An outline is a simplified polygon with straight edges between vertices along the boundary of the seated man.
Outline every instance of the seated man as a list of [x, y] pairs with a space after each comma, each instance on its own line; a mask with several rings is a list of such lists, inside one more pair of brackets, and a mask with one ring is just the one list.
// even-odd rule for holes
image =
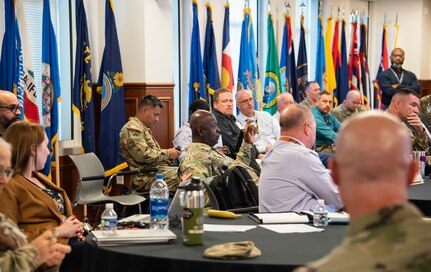
[[[203, 179], [220, 174], [217, 169], [224, 164], [230, 168], [237, 165], [243, 166], [249, 173], [255, 183], [258, 184], [259, 178], [255, 170], [248, 166], [251, 159], [251, 150], [253, 145], [255, 129], [250, 123], [247, 123], [244, 130], [244, 140], [236, 159], [236, 160], [229, 157], [212, 147], [218, 141], [220, 134], [220, 129], [218, 128], [217, 121], [212, 113], [198, 109], [192, 116], [190, 120], [190, 124], [192, 131], [192, 142], [188, 147], [187, 153], [180, 164], [180, 171], [182, 175], [189, 176], [195, 176]], [[210, 206], [205, 192], [205, 206]]]
[[341, 125], [339, 121], [332, 115], [329, 114], [333, 102], [331, 94], [323, 90], [318, 97], [317, 106], [312, 109], [311, 111], [314, 117], [316, 124], [316, 146], [315, 148], [316, 152], [325, 153], [335, 153], [335, 145], [334, 145], [337, 135], [338, 130]]
[[257, 128], [257, 132], [255, 136], [254, 144], [259, 152], [260, 153], [266, 153], [272, 146], [276, 142], [277, 138], [277, 133], [280, 133], [277, 129], [278, 124], [274, 120], [271, 115], [267, 112], [254, 110], [254, 104], [253, 97], [250, 91], [246, 90], [241, 90], [236, 93], [235, 99], [236, 98], [237, 107], [239, 108], [240, 112], [238, 116], [238, 120], [241, 124], [243, 128], [248, 120], [252, 120], [252, 124]]
[[[174, 147], [182, 151], [179, 158], [180, 162], [185, 155], [186, 153], [186, 148], [192, 141], [192, 133], [189, 122], [185, 122], [178, 130], [175, 137], [173, 141]], [[199, 99], [192, 102], [189, 107], [189, 116], [191, 117], [194, 112], [200, 109], [209, 111], [210, 107], [206, 101]], [[227, 148], [226, 146], [222, 147], [221, 144], [221, 137], [218, 143], [213, 147], [220, 147], [220, 151], [224, 152], [228, 152]]]
[[305, 106], [310, 109], [312, 109], [317, 103], [318, 97], [320, 93], [320, 88], [319, 84], [315, 81], [310, 81], [305, 84], [304, 88], [306, 96], [306, 98], [299, 104]]
[[0, 137], [4, 134], [5, 130], [13, 123], [20, 120], [21, 112], [23, 107], [20, 105], [16, 95], [13, 93], [8, 91], [0, 90]]
[[311, 149], [314, 145], [316, 132], [316, 125], [313, 116], [308, 108], [298, 105], [289, 105], [282, 113], [280, 118], [281, 130], [281, 136], [279, 141], [275, 143], [272, 149], [267, 153], [262, 161], [262, 170], [259, 189], [259, 212], [272, 212], [303, 211], [308, 210], [317, 204], [317, 199], [324, 199], [327, 205], [334, 205], [336, 209], [341, 209], [343, 205], [339, 197], [337, 187], [333, 184], [332, 179], [320, 160], [316, 152]]
[[410, 139], [404, 127], [393, 117], [377, 111], [358, 114], [346, 122], [341, 131], [337, 140], [337, 150], [335, 158], [330, 164], [334, 181], [339, 186], [341, 197], [350, 216], [350, 223], [344, 239], [331, 253], [323, 258], [294, 271], [428, 271], [431, 266], [431, 222], [423, 220], [422, 215], [418, 209], [407, 201], [407, 187], [412, 181], [417, 171], [417, 162], [411, 159], [411, 148]]
[[[177, 186], [181, 181], [177, 174], [178, 168], [169, 166], [173, 160], [179, 156], [180, 152], [174, 148], [166, 149], [161, 149], [158, 143], [153, 137], [151, 131], [151, 127], [155, 125], [159, 120], [160, 113], [164, 105], [156, 96], [148, 95], [140, 99], [138, 106], [137, 112], [135, 117], [130, 117], [129, 122], [124, 125], [120, 132], [120, 145], [121, 153], [125, 158], [131, 170], [146, 168], [157, 168], [159, 173], [163, 173], [164, 179], [168, 186], [170, 191], [175, 191]], [[148, 191], [155, 180], [155, 172], [143, 173], [132, 176], [132, 181], [137, 191]]]
[[355, 90], [350, 90], [347, 94], [345, 99], [342, 104], [339, 105], [332, 110], [331, 113], [334, 116], [341, 122], [342, 122], [348, 118], [360, 112], [366, 111], [366, 108], [364, 106], [360, 105], [361, 99], [361, 95], [359, 91]]
[[295, 103], [294, 99], [291, 93], [287, 92], [284, 92], [279, 95], [277, 99], [277, 111], [273, 116], [273, 117], [276, 121], [277, 125], [279, 123], [280, 117], [281, 112], [288, 106]]
[[420, 102], [419, 98], [416, 92], [412, 90], [408, 89], [398, 89], [393, 96], [390, 104], [387, 111], [397, 117], [402, 123], [405, 127], [410, 137], [412, 145], [412, 149], [415, 151], [428, 151], [429, 145], [429, 139], [427, 135], [427, 131], [418, 115]]

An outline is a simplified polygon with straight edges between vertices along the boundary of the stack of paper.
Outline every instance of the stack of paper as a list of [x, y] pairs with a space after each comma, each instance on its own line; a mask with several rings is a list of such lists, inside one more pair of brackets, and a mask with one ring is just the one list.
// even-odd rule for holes
[[97, 245], [102, 246], [114, 246], [134, 244], [157, 243], [167, 243], [176, 239], [176, 234], [169, 230], [140, 229], [128, 229], [124, 230], [119, 230], [113, 235], [107, 235], [103, 234], [101, 230], [92, 231], [93, 239]]
[[285, 223], [309, 223], [310, 221], [309, 217], [307, 215], [294, 212], [284, 212], [282, 213], [249, 213], [249, 217], [259, 223], [264, 224]]

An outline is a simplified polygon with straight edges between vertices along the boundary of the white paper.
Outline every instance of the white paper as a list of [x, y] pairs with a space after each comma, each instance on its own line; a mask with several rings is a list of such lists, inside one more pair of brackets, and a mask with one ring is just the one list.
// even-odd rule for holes
[[280, 223], [308, 223], [309, 219], [307, 215], [301, 215], [295, 212], [285, 212], [283, 213], [254, 213], [253, 215], [259, 219], [263, 224]]
[[323, 228], [317, 228], [309, 225], [303, 224], [266, 224], [262, 225], [258, 225], [261, 227], [279, 233], [303, 233], [316, 232], [320, 232], [324, 230]]
[[207, 232], [244, 232], [255, 228], [258, 226], [252, 225], [230, 225], [212, 224], [204, 224], [204, 231]]

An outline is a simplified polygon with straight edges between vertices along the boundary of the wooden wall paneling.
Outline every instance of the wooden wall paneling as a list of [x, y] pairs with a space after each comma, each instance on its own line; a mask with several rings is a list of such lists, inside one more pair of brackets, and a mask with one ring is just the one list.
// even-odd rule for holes
[[431, 79], [427, 79], [429, 80], [419, 80], [420, 83], [422, 88], [420, 93], [420, 97], [427, 96], [425, 95], [431, 94]]

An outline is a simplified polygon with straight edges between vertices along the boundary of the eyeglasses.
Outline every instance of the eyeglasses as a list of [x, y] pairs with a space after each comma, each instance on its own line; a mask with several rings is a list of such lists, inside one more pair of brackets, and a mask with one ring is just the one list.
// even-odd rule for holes
[[240, 104], [248, 102], [253, 102], [253, 98], [248, 98], [250, 99], [246, 99], [242, 101], [236, 103]]
[[9, 110], [10, 112], [15, 113], [16, 113], [18, 109], [20, 111], [22, 110], [22, 106], [19, 104], [11, 104], [9, 105], [5, 106], [7, 105], [0, 106], [0, 108], [4, 108]]
[[12, 168], [8, 167], [6, 167], [0, 166], [0, 176], [3, 176], [9, 179], [11, 178], [14, 172]]

